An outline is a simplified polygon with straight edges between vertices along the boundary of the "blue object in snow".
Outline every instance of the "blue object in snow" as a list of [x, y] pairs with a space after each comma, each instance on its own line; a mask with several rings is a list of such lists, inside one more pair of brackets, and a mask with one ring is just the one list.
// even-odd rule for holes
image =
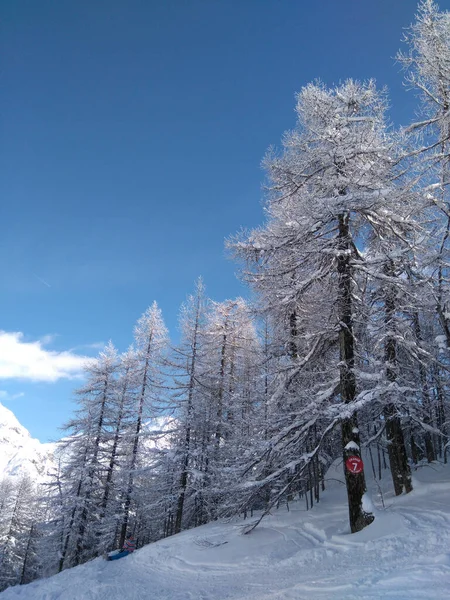
[[126, 556], [131, 553], [127, 550], [125, 550], [118, 553], [108, 556], [108, 561], [117, 560]]

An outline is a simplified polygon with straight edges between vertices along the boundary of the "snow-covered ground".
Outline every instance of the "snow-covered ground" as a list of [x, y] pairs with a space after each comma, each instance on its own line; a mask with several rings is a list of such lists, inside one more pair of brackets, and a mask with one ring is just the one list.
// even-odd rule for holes
[[422, 599], [441, 600], [450, 598], [450, 467], [434, 464], [414, 471], [414, 491], [406, 496], [392, 497], [389, 472], [384, 472], [382, 483], [384, 508], [377, 483], [370, 482], [370, 493], [377, 518], [372, 525], [357, 534], [349, 535], [345, 490], [341, 466], [329, 471], [327, 488], [319, 504], [307, 513], [303, 502], [292, 503], [288, 512], [285, 506], [273, 511], [250, 535], [242, 535], [243, 527], [251, 522], [238, 519], [227, 522], [215, 522], [152, 544], [119, 561], [107, 562], [100, 558], [50, 578], [25, 586], [11, 588], [0, 594], [1, 600], [297, 600], [367, 600], [371, 599], [404, 600]]

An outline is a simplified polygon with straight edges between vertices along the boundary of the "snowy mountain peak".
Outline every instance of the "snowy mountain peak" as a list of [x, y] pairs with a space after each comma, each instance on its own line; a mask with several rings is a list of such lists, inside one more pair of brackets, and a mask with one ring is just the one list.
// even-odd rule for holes
[[48, 470], [52, 462], [52, 457], [55, 445], [53, 444], [43, 444], [36, 439], [32, 438], [28, 430], [19, 423], [13, 412], [0, 403], [0, 480], [4, 477], [14, 477], [26, 474], [36, 481], [42, 481], [46, 476]]
[[11, 410], [6, 407], [0, 403], [0, 435], [8, 437], [8, 432], [11, 432], [12, 436], [16, 434], [20, 436], [27, 437], [25, 436], [31, 437], [29, 433], [19, 422]]

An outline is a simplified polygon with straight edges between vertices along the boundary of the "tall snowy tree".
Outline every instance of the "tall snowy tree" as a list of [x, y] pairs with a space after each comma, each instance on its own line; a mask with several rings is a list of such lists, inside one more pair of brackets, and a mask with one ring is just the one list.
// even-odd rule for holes
[[186, 500], [195, 470], [196, 442], [194, 417], [198, 412], [198, 407], [203, 391], [201, 384], [201, 376], [205, 361], [205, 325], [208, 300], [205, 296], [203, 281], [199, 279], [196, 285], [195, 293], [189, 297], [187, 302], [181, 309], [180, 319], [181, 341], [172, 351], [172, 365], [174, 369], [174, 384], [175, 388], [172, 398], [177, 427], [174, 457], [177, 463], [178, 470], [177, 501], [174, 528], [174, 533], [179, 533], [182, 528]]
[[[34, 576], [39, 570], [34, 546], [36, 526], [39, 521], [38, 497], [36, 487], [28, 476], [22, 476], [16, 484], [9, 485], [5, 481], [2, 486], [2, 511], [0, 515], [0, 590], [10, 586], [25, 582], [32, 571]], [[8, 496], [5, 495], [8, 489]]]
[[418, 134], [419, 147], [414, 149], [414, 154], [418, 156], [427, 186], [427, 197], [436, 208], [437, 228], [433, 233], [434, 242], [439, 239], [437, 246], [432, 249], [435, 254], [436, 280], [435, 293], [436, 307], [441, 325], [447, 340], [447, 346], [450, 347], [449, 275], [450, 211], [449, 187], [450, 181], [450, 12], [440, 12], [437, 4], [432, 0], [422, 0], [419, 4], [418, 12], [415, 23], [410, 27], [405, 36], [409, 52], [398, 54], [398, 59], [406, 70], [406, 84], [420, 93], [422, 120], [414, 123], [407, 130], [408, 134]]
[[[358, 375], [362, 364], [354, 329], [365, 317], [360, 278], [367, 259], [364, 252], [369, 236], [402, 238], [405, 209], [398, 210], [408, 201], [395, 189], [395, 152], [384, 122], [385, 101], [372, 82], [365, 84], [349, 81], [331, 91], [319, 84], [308, 85], [299, 93], [297, 107], [298, 127], [284, 136], [284, 152], [279, 156], [271, 152], [264, 161], [270, 177], [267, 226], [232, 244], [237, 254], [255, 267], [245, 276], [265, 300], [267, 310], [286, 324], [286, 352], [290, 355], [290, 376], [280, 385], [281, 393], [287, 397], [293, 392], [295, 377], [325, 357], [330, 369], [316, 380], [315, 406], [310, 406], [310, 419], [324, 418], [332, 427], [334, 420], [341, 423], [344, 463], [350, 455], [360, 458], [360, 438], [356, 412], [363, 408], [371, 398]], [[345, 469], [351, 529], [357, 532], [374, 519], [361, 505], [365, 487], [364, 471], [353, 473]], [[289, 429], [298, 437], [303, 425], [294, 414]]]
[[110, 550], [116, 547], [117, 527], [121, 514], [120, 500], [125, 488], [124, 476], [126, 469], [126, 461], [129, 436], [135, 415], [136, 397], [136, 371], [138, 360], [136, 351], [131, 346], [120, 358], [114, 395], [111, 400], [110, 410], [113, 416], [109, 443], [105, 451], [104, 461], [106, 474], [100, 507], [99, 526], [98, 535], [103, 539], [99, 541], [101, 551]]
[[128, 482], [123, 499], [123, 516], [120, 530], [119, 545], [122, 546], [126, 537], [130, 532], [130, 514], [137, 480], [134, 473], [139, 465], [139, 450], [145, 450], [143, 445], [146, 435], [144, 427], [146, 420], [159, 415], [162, 407], [163, 385], [162, 372], [163, 356], [167, 348], [168, 339], [167, 332], [160, 309], [155, 301], [139, 319], [134, 332], [137, 361], [135, 370], [136, 400], [135, 418], [130, 431], [130, 452], [128, 468]]
[[[435, 458], [436, 451], [435, 446], [442, 448], [448, 437], [446, 422], [448, 409], [441, 368], [438, 364], [442, 358], [448, 364], [448, 349], [450, 345], [450, 279], [449, 275], [450, 255], [450, 198], [449, 194], [450, 172], [450, 12], [441, 10], [433, 0], [421, 0], [415, 21], [405, 34], [407, 51], [398, 53], [398, 59], [405, 69], [407, 87], [416, 91], [421, 102], [420, 111], [421, 119], [405, 129], [410, 136], [416, 168], [421, 175], [423, 194], [428, 203], [428, 233], [429, 247], [422, 260], [422, 269], [410, 276], [416, 281], [421, 279], [429, 282], [426, 299], [423, 303], [424, 311], [416, 310], [412, 316], [417, 345], [428, 345], [427, 349], [434, 357], [434, 366], [430, 369], [421, 364], [419, 370], [422, 404], [422, 414], [420, 419], [426, 455], [429, 461]], [[433, 323], [428, 307], [429, 299], [433, 299], [438, 325]], [[439, 352], [435, 353], [436, 341], [445, 335], [445, 344], [439, 343]], [[432, 434], [433, 429], [438, 432], [438, 442], [433, 445]], [[434, 337], [427, 341], [425, 331], [434, 331]], [[439, 390], [434, 399], [429, 390]]]
[[66, 447], [67, 461], [64, 465], [63, 481], [65, 502], [64, 540], [61, 551], [60, 570], [66, 565], [80, 564], [98, 553], [98, 538], [96, 532], [101, 511], [101, 499], [104, 494], [105, 452], [110, 442], [116, 416], [115, 412], [110, 409], [115, 406], [116, 388], [116, 376], [119, 364], [117, 352], [111, 342], [98, 358], [86, 364], [87, 383], [77, 391], [77, 400], [79, 407], [77, 414], [65, 427], [72, 435], [62, 443]]

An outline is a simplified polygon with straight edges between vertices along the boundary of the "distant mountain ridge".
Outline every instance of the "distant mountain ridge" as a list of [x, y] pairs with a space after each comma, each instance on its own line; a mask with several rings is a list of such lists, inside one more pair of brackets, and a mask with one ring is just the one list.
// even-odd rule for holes
[[47, 478], [47, 474], [53, 465], [53, 455], [56, 445], [51, 443], [42, 443], [32, 437], [26, 428], [22, 426], [11, 410], [0, 403], [0, 479], [7, 477], [18, 477], [26, 474], [34, 481], [41, 482]]
[[[31, 479], [37, 483], [41, 483], [47, 480], [49, 472], [54, 471], [55, 463], [54, 456], [58, 446], [58, 442], [52, 443], [43, 443], [32, 437], [27, 429], [22, 426], [12, 411], [0, 403], [0, 480], [6, 477], [18, 477], [25, 474], [29, 475]], [[166, 448], [170, 446], [165, 436], [174, 426], [173, 418], [165, 417], [159, 417], [146, 424], [150, 433], [153, 437], [144, 441], [149, 448]]]

